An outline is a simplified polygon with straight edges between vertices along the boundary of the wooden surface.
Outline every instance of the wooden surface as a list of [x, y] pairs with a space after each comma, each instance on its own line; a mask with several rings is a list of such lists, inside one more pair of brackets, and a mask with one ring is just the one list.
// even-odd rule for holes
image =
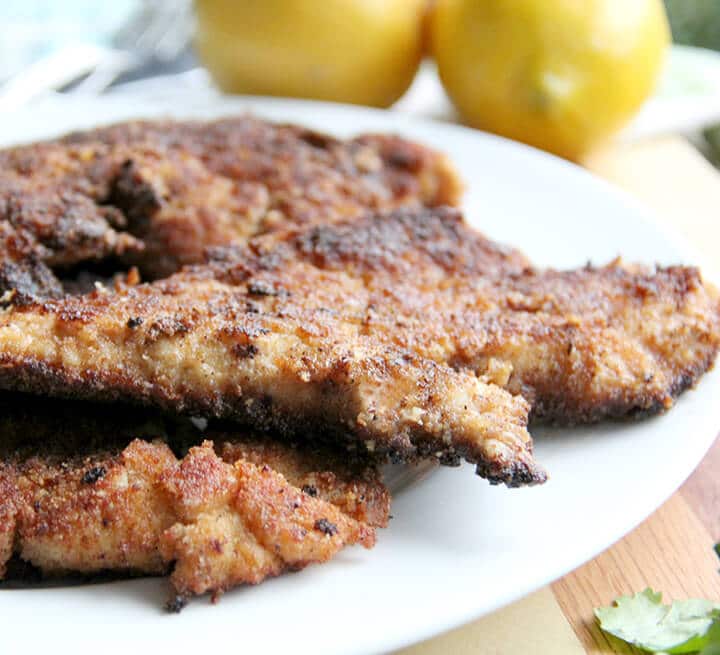
[[[402, 655], [438, 655], [446, 653], [461, 655], [567, 655], [627, 653], [640, 653], [600, 631], [594, 619], [593, 608], [608, 604], [619, 595], [633, 593], [649, 586], [663, 592], [665, 600], [693, 597], [720, 599], [720, 562], [713, 550], [714, 543], [720, 540], [720, 444], [718, 440], [696, 471], [677, 493], [639, 527], [602, 554], [552, 585], [513, 605], [469, 625], [402, 651]], [[703, 268], [716, 275], [720, 268], [717, 252], [720, 246], [720, 175], [691, 145], [679, 138], [665, 138], [633, 145], [612, 148], [596, 154], [586, 165], [590, 170], [624, 188], [654, 210], [658, 221], [681, 235], [701, 256]], [[693, 435], [677, 435], [689, 439]]]
[[467, 626], [455, 630], [401, 652], [416, 655], [462, 655], [469, 654], [496, 655], [535, 655], [539, 654], [568, 655], [584, 655], [584, 651], [570, 624], [562, 613], [550, 587], [546, 587], [501, 611], [496, 612]]
[[[608, 603], [619, 595], [631, 594], [648, 586], [661, 591], [666, 600], [697, 597], [720, 599], [720, 586], [719, 561], [713, 550], [714, 541], [709, 528], [697, 516], [693, 509], [696, 499], [688, 498], [684, 487], [637, 529], [592, 561], [552, 585], [552, 589], [562, 611], [582, 643], [587, 653], [633, 653], [637, 652], [602, 632], [593, 618], [593, 608]], [[707, 481], [701, 473], [692, 483], [702, 489]], [[713, 451], [714, 458], [720, 454], [720, 442], [716, 442]]]

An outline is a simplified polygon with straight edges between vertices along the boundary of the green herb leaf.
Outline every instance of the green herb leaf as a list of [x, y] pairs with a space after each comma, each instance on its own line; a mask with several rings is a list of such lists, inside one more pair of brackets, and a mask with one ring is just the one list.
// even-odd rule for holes
[[[611, 607], [595, 609], [595, 613], [603, 630], [646, 651], [675, 654], [692, 653], [711, 646], [710, 629], [716, 619], [720, 614], [720, 605], [706, 600], [694, 600], [676, 601], [670, 605], [662, 605], [662, 595], [648, 588], [632, 597], [624, 596], [617, 599]], [[707, 655], [720, 655], [711, 650]]]
[[720, 620], [716, 619], [709, 630], [706, 636], [707, 642], [700, 653], [700, 655], [720, 655]]

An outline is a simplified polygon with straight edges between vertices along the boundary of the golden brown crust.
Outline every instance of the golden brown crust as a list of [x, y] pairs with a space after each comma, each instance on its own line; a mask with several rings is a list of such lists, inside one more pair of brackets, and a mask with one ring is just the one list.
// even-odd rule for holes
[[[580, 422], [659, 411], [714, 363], [719, 341], [718, 299], [694, 269], [679, 267], [651, 270], [619, 264], [566, 272], [532, 270], [522, 256], [491, 243], [469, 229], [454, 210], [435, 209], [359, 217], [347, 223], [272, 234], [254, 239], [248, 247], [217, 250], [212, 262], [156, 283], [39, 305], [10, 308], [0, 322], [0, 383], [10, 387], [109, 398], [133, 398], [179, 410], [235, 417], [285, 433], [310, 429], [342, 436], [350, 433], [379, 449], [407, 457], [433, 455], [450, 462], [466, 456], [492, 478], [517, 483], [535, 479], [528, 438], [524, 432], [525, 404], [502, 393], [495, 384], [531, 400], [536, 417], [562, 422]], [[84, 361], [83, 343], [97, 349], [92, 362]]]
[[[170, 274], [182, 265], [201, 261], [206, 246], [242, 243], [254, 235], [293, 225], [336, 221], [366, 210], [411, 205], [455, 204], [459, 199], [460, 185], [448, 159], [429, 149], [393, 136], [372, 135], [343, 141], [296, 126], [272, 124], [247, 116], [211, 122], [135, 122], [70, 135], [62, 139], [0, 151], [0, 222], [10, 228], [12, 238], [25, 240], [33, 259], [32, 271], [3, 271], [2, 266], [21, 261], [3, 255], [0, 262], [0, 292], [18, 285], [39, 297], [59, 296], [59, 289], [32, 283], [34, 278], [46, 278], [49, 266], [61, 271], [79, 263], [113, 257], [127, 265], [138, 264], [143, 276], [156, 277]], [[0, 250], [7, 253], [11, 247], [4, 245], [0, 232]]]
[[242, 458], [261, 467], [266, 465], [284, 476], [293, 485], [334, 504], [351, 517], [376, 527], [387, 526], [390, 498], [382, 482], [380, 466], [386, 460], [361, 452], [352, 452], [307, 440], [282, 440], [241, 430], [234, 424], [213, 422], [201, 428], [194, 419], [161, 413], [155, 410], [116, 404], [90, 403], [50, 398], [42, 398], [42, 411], [38, 412], [38, 398], [32, 395], [5, 392], [0, 394], [0, 461], [8, 465], [35, 459], [51, 466], [63, 466], [100, 457], [114, 457], [136, 439], [166, 444], [178, 458], [184, 457], [190, 448], [206, 439], [214, 442], [218, 457], [230, 465]]
[[[139, 143], [134, 160], [103, 161], [77, 178], [82, 189], [103, 187], [129, 223], [151, 212], [150, 230], [166, 226], [183, 244], [209, 243], [203, 236], [185, 240], [176, 224], [156, 218], [157, 189], [166, 184], [167, 196], [198, 209], [203, 174], [263, 185], [282, 208], [280, 221], [241, 234], [223, 231], [222, 244], [270, 230], [243, 246], [224, 245], [212, 252], [211, 261], [150, 285], [122, 285], [80, 297], [39, 303], [26, 296], [5, 298], [8, 309], [0, 320], [0, 384], [8, 388], [108, 400], [133, 400], [174, 410], [232, 418], [287, 436], [312, 430], [319, 437], [359, 440], [368, 448], [403, 458], [432, 456], [451, 464], [465, 456], [493, 481], [521, 484], [542, 481], [545, 475], [533, 461], [525, 424], [527, 408], [520, 395], [532, 402], [534, 416], [562, 422], [580, 422], [659, 411], [713, 363], [718, 347], [718, 301], [694, 270], [680, 267], [650, 271], [619, 265], [563, 273], [534, 270], [520, 253], [496, 245], [469, 229], [454, 210], [416, 208], [353, 216], [360, 207], [376, 207], [361, 172], [381, 175], [386, 203], [432, 204], [451, 192], [420, 183], [422, 171], [439, 169], [437, 155], [394, 137], [367, 136], [346, 143], [297, 128], [244, 119], [207, 124], [125, 124], [6, 154], [18, 173], [35, 170], [40, 152], [53, 151], [61, 171], [95, 159], [94, 149], [114, 151]], [[352, 219], [344, 220], [339, 198], [350, 203]], [[243, 216], [243, 230], [252, 223], [236, 206], [228, 215]], [[104, 180], [115, 165], [112, 189]], [[154, 238], [145, 233], [140, 254]], [[379, 161], [369, 163], [368, 147]], [[519, 396], [512, 399], [499, 385]]]
[[[179, 463], [166, 445], [134, 440], [119, 456], [94, 458], [77, 465], [48, 465], [35, 458], [1, 472], [4, 478], [15, 476], [15, 488], [9, 497], [3, 497], [2, 506], [15, 503], [15, 549], [20, 557], [47, 573], [115, 571], [129, 573], [160, 574], [172, 569], [171, 581], [180, 595], [223, 591], [239, 584], [255, 584], [268, 577], [330, 559], [340, 548], [357, 542], [371, 548], [375, 538], [373, 528], [350, 517], [331, 503], [305, 494], [272, 469], [241, 460], [230, 466], [216, 456], [210, 442], [192, 449]], [[323, 529], [324, 521], [333, 526], [330, 530]]]
[[[332, 239], [310, 243], [272, 236], [239, 250], [231, 248], [215, 253], [215, 263], [188, 270], [150, 285], [127, 286], [41, 303], [11, 303], [0, 321], [0, 385], [12, 389], [107, 400], [123, 399], [158, 405], [170, 410], [237, 419], [258, 428], [288, 436], [307, 433], [326, 438], [362, 441], [368, 449], [404, 460], [430, 456], [452, 465], [464, 458], [476, 464], [479, 473], [492, 481], [516, 485], [542, 482], [546, 476], [534, 461], [526, 427], [527, 403], [479, 380], [474, 375], [419, 356], [395, 337], [369, 332], [363, 318], [370, 308], [362, 269], [356, 277], [346, 252], [363, 252], [357, 264], [391, 270], [397, 278], [427, 257], [443, 271], [460, 268], [474, 274], [523, 269], [526, 259], [469, 232], [457, 213], [445, 208], [434, 212], [398, 212], [378, 218], [356, 217], [361, 237], [369, 224], [381, 231], [354, 241], [352, 227], [336, 249], [337, 261], [348, 269], [326, 272], [316, 266], [305, 267], [302, 257], [331, 253]], [[267, 278], [283, 270], [278, 284]], [[293, 261], [304, 268], [292, 276]], [[301, 256], [295, 250], [313, 247]]]
[[241, 459], [232, 466], [222, 462], [206, 443], [202, 448], [194, 448], [168, 478], [166, 486], [172, 497], [179, 520], [160, 536], [159, 547], [164, 560], [176, 562], [170, 581], [181, 595], [223, 591], [238, 584], [256, 584], [268, 577], [328, 560], [344, 546], [359, 543], [370, 549], [375, 543], [374, 529], [344, 514], [332, 504], [304, 493], [267, 465], [259, 466]]
[[[21, 353], [9, 345], [0, 355], [7, 387], [110, 399], [139, 399], [176, 410], [232, 417], [287, 435], [311, 430], [341, 436], [359, 436], [368, 447], [404, 458], [430, 456], [455, 464], [462, 456], [478, 464], [478, 471], [492, 480], [518, 484], [543, 480], [545, 474], [533, 463], [529, 438], [524, 428], [526, 405], [468, 376], [363, 338], [353, 320], [328, 321], [307, 316], [253, 316], [252, 300], [239, 302], [236, 283], [214, 283], [204, 273], [189, 273], [193, 281], [174, 278], [160, 293], [169, 304], [164, 310], [147, 287], [117, 290], [135, 305], [117, 327], [123, 332], [110, 339], [132, 337], [141, 368], [134, 371], [117, 361], [106, 369], [85, 363], [79, 368], [38, 351]], [[103, 238], [107, 245], [120, 227], [138, 238], [123, 251], [92, 249], [81, 257], [122, 257], [153, 275], [165, 274], [181, 263], [199, 260], [206, 245], [241, 243], [254, 234], [292, 226], [334, 222], [369, 210], [456, 202], [461, 189], [447, 159], [428, 149], [393, 136], [369, 135], [345, 142], [295, 126], [270, 124], [246, 117], [208, 123], [130, 123], [68, 136], [62, 140], [4, 151], [0, 157], [6, 171], [43, 191], [77, 194], [87, 201], [74, 226], [79, 231], [100, 209], [109, 213]], [[199, 376], [190, 381], [176, 368], [174, 377], [142, 370], [162, 350], [174, 360], [171, 342], [187, 344], [197, 337], [181, 366], [195, 368]], [[55, 345], [102, 311], [86, 296], [74, 307], [57, 307], [62, 328]], [[67, 267], [79, 248], [65, 238], [31, 270], [39, 278], [50, 258]], [[4, 301], [15, 309], [36, 307], [31, 301], [45, 290], [33, 277], [22, 294], [16, 286]], [[41, 241], [42, 227], [33, 213], [25, 217], [24, 205], [31, 192], [17, 193], [20, 203], [13, 223]], [[90, 358], [94, 336], [86, 334], [75, 354]], [[203, 344], [220, 339], [211, 363], [203, 360]], [[327, 348], [327, 337], [336, 326], [346, 339]], [[252, 338], [267, 337], [268, 348], [257, 357]], [[339, 389], [329, 415], [323, 408], [332, 389]], [[207, 322], [194, 305], [211, 303]], [[144, 317], [158, 309], [162, 316], [143, 327]], [[252, 285], [240, 294], [264, 295], [263, 289]], [[315, 323], [322, 326], [322, 333], [304, 330]], [[53, 312], [47, 303], [41, 311], [48, 319]], [[227, 361], [244, 360], [235, 369]], [[181, 299], [178, 283], [188, 292]]]
[[345, 513], [357, 520], [375, 527], [387, 527], [390, 498], [387, 490], [380, 482], [380, 477], [377, 467], [369, 464], [366, 458], [309, 443], [303, 443], [297, 446], [272, 440], [246, 436], [239, 440], [235, 434], [213, 431], [208, 434], [214, 439], [220, 457], [226, 462], [231, 463], [242, 459], [261, 467], [266, 465], [282, 474], [290, 484], [311, 496], [321, 498], [339, 507]]
[[714, 288], [704, 283], [697, 269], [689, 267], [648, 268], [616, 261], [604, 267], [564, 271], [534, 269], [518, 252], [504, 249], [469, 229], [455, 210], [438, 208], [431, 210], [396, 211], [392, 215], [368, 216], [353, 222], [260, 237], [251, 242], [251, 252], [218, 251], [218, 276], [247, 276], [252, 282], [302, 297], [306, 305], [355, 311], [367, 334], [426, 358], [478, 373], [484, 379], [525, 397], [531, 403], [533, 417], [563, 423], [586, 423], [610, 417], [639, 416], [665, 410], [714, 363], [720, 344], [720, 300]]
[[160, 282], [33, 305], [10, 306], [0, 318], [0, 383], [6, 388], [108, 400], [125, 399], [160, 405], [168, 409], [238, 419], [285, 436], [302, 433], [363, 441], [367, 447], [406, 458], [432, 456], [453, 464], [462, 456], [479, 465], [479, 471], [494, 481], [520, 484], [541, 481], [545, 476], [532, 460], [530, 439], [525, 429], [527, 403], [479, 380], [472, 374], [453, 370], [370, 336], [354, 314], [344, 315], [326, 307], [311, 307], [301, 295], [269, 291], [262, 279], [232, 282], [215, 279], [211, 268], [182, 273]]
[[[232, 433], [211, 432], [219, 441], [192, 448], [179, 460], [165, 441], [182, 449], [183, 435], [163, 435], [161, 440], [130, 439], [113, 431], [115, 415], [128, 414], [127, 409], [97, 407], [75, 403], [48, 402], [49, 417], [30, 417], [31, 398], [6, 394], [0, 398], [4, 409], [16, 406], [0, 418], [3, 429], [0, 451], [0, 578], [12, 553], [48, 574], [104, 572], [158, 574], [169, 572], [176, 592], [182, 596], [210, 591], [217, 593], [239, 584], [262, 582], [264, 578], [330, 559], [340, 548], [357, 542], [370, 548], [375, 540], [374, 527], [388, 524], [390, 495], [381, 483], [377, 468], [369, 459], [343, 462], [338, 454], [323, 448], [310, 449]], [[163, 416], [143, 413], [120, 422], [120, 432], [163, 430]], [[320, 480], [324, 484], [297, 486], [306, 480]], [[164, 427], [177, 430], [174, 420]], [[66, 413], [78, 419], [68, 424]], [[98, 443], [92, 448], [82, 441]]]
[[[527, 403], [473, 376], [358, 337], [356, 326], [339, 321], [324, 322], [321, 335], [307, 335], [303, 326], [313, 326], [314, 315], [307, 314], [289, 322], [271, 318], [261, 332], [254, 332], [234, 319], [226, 330], [224, 321], [211, 320], [193, 328], [159, 335], [149, 326], [149, 335], [125, 340], [127, 317], [119, 300], [115, 319], [97, 316], [101, 323], [67, 324], [63, 309], [46, 305], [40, 315], [33, 315], [32, 309], [3, 317], [10, 320], [0, 326], [0, 384], [6, 388], [60, 396], [143, 402], [182, 412], [230, 417], [289, 439], [302, 434], [355, 444], [358, 439], [370, 450], [389, 454], [398, 459], [435, 458], [446, 464], [457, 464], [462, 457], [477, 464], [478, 473], [494, 483], [504, 482], [512, 486], [544, 482], [545, 474], [533, 459], [531, 441], [526, 429]], [[204, 296], [196, 286], [189, 296], [173, 298], [186, 306], [227, 302], [229, 292]], [[248, 334], [255, 335], [251, 344], [258, 352], [247, 359]], [[337, 334], [345, 347], [333, 344], [328, 335]], [[87, 348], [91, 342], [102, 344], [100, 349]], [[17, 340], [20, 331], [30, 338]], [[47, 357], [49, 344], [56, 354]], [[147, 315], [147, 304], [140, 313]]]

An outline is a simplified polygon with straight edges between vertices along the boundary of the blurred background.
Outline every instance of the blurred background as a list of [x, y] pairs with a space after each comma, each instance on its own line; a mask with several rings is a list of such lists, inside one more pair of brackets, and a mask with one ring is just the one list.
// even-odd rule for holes
[[108, 4], [85, 0], [13, 0], [0, 4], [0, 111], [11, 111], [53, 93], [91, 94], [132, 93], [144, 98], [189, 94], [241, 93], [311, 98], [385, 107], [463, 123], [512, 137], [577, 161], [609, 138], [629, 139], [664, 132], [687, 133], [712, 162], [720, 164], [720, 0], [587, 0], [579, 4], [558, 0], [226, 0], [119, 0]]

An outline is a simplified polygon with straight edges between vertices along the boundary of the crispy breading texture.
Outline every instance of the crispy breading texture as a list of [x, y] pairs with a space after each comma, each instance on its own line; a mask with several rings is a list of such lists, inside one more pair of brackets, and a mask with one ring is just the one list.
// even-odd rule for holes
[[214, 261], [157, 283], [58, 302], [10, 309], [0, 321], [1, 385], [109, 397], [126, 396], [174, 408], [235, 417], [288, 432], [317, 423], [327, 432], [355, 434], [368, 445], [403, 457], [433, 455], [452, 462], [460, 455], [477, 462], [490, 479], [519, 483], [534, 480], [528, 439], [523, 433], [525, 405], [501, 393], [496, 384], [530, 400], [535, 417], [569, 423], [638, 415], [664, 410], [714, 362], [720, 341], [720, 312], [717, 294], [693, 268], [675, 267], [652, 270], [615, 262], [605, 267], [563, 272], [533, 270], [519, 253], [499, 247], [469, 229], [453, 209], [397, 211], [338, 224], [272, 234], [254, 239], [247, 248], [225, 248], [214, 252]]
[[162, 413], [154, 409], [114, 404], [92, 403], [50, 398], [42, 398], [42, 411], [38, 411], [38, 398], [32, 394], [0, 393], [0, 461], [17, 463], [35, 458], [53, 464], [83, 461], [104, 455], [115, 456], [136, 439], [167, 443], [176, 456], [182, 458], [191, 447], [205, 440], [215, 442], [217, 455], [228, 464], [244, 459], [260, 467], [268, 466], [284, 476], [289, 483], [315, 497], [330, 501], [351, 517], [375, 527], [386, 527], [389, 509], [389, 495], [381, 481], [380, 467], [387, 460], [362, 452], [353, 453], [307, 439], [292, 441], [247, 432], [230, 423], [199, 424], [195, 419]]
[[[545, 476], [532, 459], [530, 438], [525, 429], [528, 407], [525, 401], [478, 380], [473, 374], [454, 370], [372, 338], [355, 315], [343, 316], [331, 308], [311, 308], [303, 297], [267, 287], [262, 280], [218, 280], [210, 267], [178, 274], [157, 283], [8, 308], [0, 317], [0, 384], [6, 388], [107, 400], [124, 399], [156, 404], [172, 410], [234, 418], [288, 436], [306, 433], [363, 442], [367, 448], [405, 458], [433, 456], [452, 464], [462, 457], [478, 464], [479, 472], [492, 480], [518, 484], [541, 481]], [[262, 298], [273, 298], [272, 308], [262, 310]]]
[[209, 436], [216, 441], [219, 455], [225, 462], [232, 463], [242, 459], [260, 467], [267, 466], [281, 474], [290, 484], [311, 496], [320, 498], [335, 505], [352, 518], [374, 527], [386, 527], [389, 517], [390, 495], [381, 480], [378, 465], [384, 460], [376, 457], [370, 459], [360, 454], [353, 455], [338, 450], [305, 442], [294, 445], [272, 439], [244, 435], [239, 439], [236, 433], [221, 431], [210, 431]]
[[[163, 574], [169, 572], [175, 592], [181, 597], [208, 592], [218, 593], [240, 584], [256, 584], [270, 576], [326, 561], [345, 546], [358, 543], [370, 548], [375, 542], [374, 527], [387, 525], [390, 499], [373, 464], [342, 464], [332, 452], [308, 451], [256, 438], [234, 437], [232, 441], [214, 443], [207, 441], [179, 460], [164, 442], [136, 439], [120, 451], [98, 451], [72, 457], [63, 456], [68, 444], [40, 445], [30, 457], [21, 441], [0, 445], [0, 526], [0, 575], [13, 552], [46, 574], [114, 572], [137, 574]], [[323, 482], [314, 486], [293, 484], [307, 480]]]
[[[561, 423], [586, 423], [610, 417], [640, 416], [668, 409], [677, 395], [694, 383], [714, 363], [720, 344], [720, 299], [712, 285], [704, 283], [697, 268], [679, 266], [651, 268], [615, 261], [600, 268], [589, 266], [571, 272], [534, 269], [519, 253], [501, 248], [468, 228], [457, 211], [439, 208], [430, 210], [399, 210], [390, 215], [366, 216], [356, 221], [264, 236], [252, 241], [250, 249], [217, 251], [218, 274], [302, 299], [305, 309], [331, 308], [335, 313], [362, 323], [364, 332], [373, 339], [460, 370], [468, 370], [529, 400], [533, 417]], [[262, 313], [279, 304], [273, 297], [255, 303]]]
[[530, 437], [525, 429], [528, 407], [524, 400], [478, 380], [473, 374], [452, 369], [367, 337], [357, 320], [334, 316], [331, 311], [307, 309], [287, 298], [283, 306], [265, 314], [251, 307], [258, 290], [252, 286], [224, 283], [202, 273], [188, 272], [148, 285], [10, 308], [0, 315], [0, 386], [52, 395], [112, 400], [133, 400], [183, 412], [233, 418], [287, 437], [307, 433], [354, 443], [360, 440], [367, 449], [390, 453], [399, 458], [436, 457], [449, 464], [463, 457], [478, 464], [478, 472], [493, 481], [520, 484], [542, 481], [545, 476], [532, 458]]
[[[158, 277], [170, 274], [184, 264], [201, 261], [206, 246], [242, 243], [254, 235], [293, 225], [327, 223], [365, 211], [409, 205], [457, 204], [461, 186], [448, 160], [435, 151], [394, 136], [368, 135], [345, 141], [295, 126], [272, 124], [247, 116], [208, 122], [145, 122], [125, 123], [49, 141], [0, 151], [0, 223], [6, 226], [0, 235], [0, 293], [14, 287], [29, 295], [61, 295], [60, 287], [48, 285], [49, 266], [60, 270], [112, 256], [127, 265], [138, 264], [143, 276]], [[22, 258], [10, 256], [17, 242], [23, 242]]]

